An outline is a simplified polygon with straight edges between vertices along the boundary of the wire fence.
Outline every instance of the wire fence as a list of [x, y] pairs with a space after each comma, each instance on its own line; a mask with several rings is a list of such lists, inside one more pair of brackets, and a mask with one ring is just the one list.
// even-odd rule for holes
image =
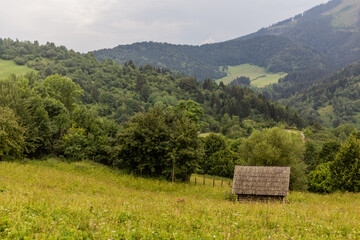
[[232, 187], [232, 180], [230, 179], [222, 179], [214, 178], [207, 176], [191, 176], [190, 181], [191, 184], [198, 185], [211, 185], [214, 187]]

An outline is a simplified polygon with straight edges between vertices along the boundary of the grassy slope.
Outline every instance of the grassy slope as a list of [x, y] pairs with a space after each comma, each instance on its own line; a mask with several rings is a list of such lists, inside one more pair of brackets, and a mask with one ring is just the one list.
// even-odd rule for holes
[[[359, 194], [343, 194], [321, 195], [306, 193], [291, 193], [287, 198], [290, 204], [282, 205], [278, 203], [264, 204], [255, 203], [241, 204], [224, 200], [224, 192], [229, 191], [230, 187], [211, 187], [213, 185], [175, 184], [154, 180], [133, 177], [93, 163], [84, 162], [68, 164], [52, 160], [42, 162], [37, 161], [24, 164], [4, 162], [0, 162], [0, 239], [14, 238], [39, 239], [81, 239], [85, 238], [104, 239], [261, 239], [269, 238], [276, 239], [317, 239], [321, 238], [342, 239], [360, 238], [360, 201]], [[177, 198], [185, 198], [184, 202], [178, 203]]]
[[14, 62], [13, 61], [5, 60], [0, 59], [0, 78], [6, 77], [12, 73], [19, 74], [23, 74], [29, 71], [36, 71], [26, 66], [22, 66], [18, 65]]
[[218, 82], [219, 84], [221, 80], [224, 84], [228, 84], [235, 79], [242, 76], [249, 77], [251, 81], [251, 85], [257, 87], [263, 87], [269, 84], [276, 83], [277, 83], [279, 79], [286, 76], [286, 73], [270, 73], [266, 71], [266, 69], [255, 65], [247, 64], [241, 64], [243, 65], [233, 66], [228, 66], [227, 76], [223, 78], [216, 80], [217, 84]]
[[343, 2], [333, 9], [323, 14], [324, 15], [331, 15], [333, 16], [332, 21], [332, 26], [338, 28], [352, 28], [357, 29], [357, 24], [359, 20], [360, 16], [359, 15], [360, 5], [357, 0], [344, 0]]
[[316, 111], [320, 114], [322, 121], [323, 119], [324, 123], [327, 127], [331, 127], [333, 126], [332, 122], [335, 118], [336, 120], [336, 115], [335, 115], [333, 106], [331, 105], [327, 105], [327, 106], [320, 108]]

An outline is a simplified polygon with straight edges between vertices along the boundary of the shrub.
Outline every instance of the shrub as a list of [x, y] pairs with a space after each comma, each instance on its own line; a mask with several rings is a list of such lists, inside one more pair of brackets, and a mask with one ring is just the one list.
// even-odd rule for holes
[[322, 163], [315, 168], [315, 170], [309, 173], [308, 178], [309, 191], [323, 193], [328, 193], [332, 192], [332, 188], [330, 167], [330, 163]]
[[21, 57], [15, 57], [14, 60], [15, 63], [19, 65], [25, 65], [26, 63], [26, 59], [25, 59]]
[[87, 139], [85, 134], [85, 130], [82, 128], [76, 127], [74, 124], [62, 138], [61, 143], [61, 148], [65, 157], [76, 161], [81, 160], [86, 158], [85, 149], [87, 145]]
[[340, 147], [336, 152], [336, 148], [334, 148], [335, 154], [330, 154], [332, 161], [318, 165], [314, 171], [310, 172], [309, 177], [309, 190], [315, 192], [326, 192], [326, 193], [338, 190], [343, 191], [356, 192], [360, 192], [360, 136], [359, 132], [354, 132]]

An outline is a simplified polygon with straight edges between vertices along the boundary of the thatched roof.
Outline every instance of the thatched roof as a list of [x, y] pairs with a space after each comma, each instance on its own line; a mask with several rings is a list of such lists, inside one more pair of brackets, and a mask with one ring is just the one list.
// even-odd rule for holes
[[268, 167], [246, 166], [235, 166], [235, 170], [234, 175], [232, 191], [233, 194], [257, 195], [274, 196], [287, 196], [288, 194], [290, 178], [290, 167]]

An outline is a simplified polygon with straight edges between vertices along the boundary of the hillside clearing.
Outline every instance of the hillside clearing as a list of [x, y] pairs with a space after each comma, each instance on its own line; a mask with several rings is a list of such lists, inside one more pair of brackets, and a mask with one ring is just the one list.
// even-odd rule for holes
[[[229, 187], [187, 184], [172, 184], [168, 182], [134, 177], [101, 165], [89, 162], [66, 163], [51, 159], [46, 161], [36, 161], [25, 163], [0, 162], [0, 239], [7, 239], [137, 239], [280, 239], [317, 239], [321, 238], [340, 239], [356, 239], [360, 237], [360, 201], [359, 194], [339, 193], [324, 195], [292, 192], [287, 198], [290, 204], [283, 205], [278, 203], [265, 204], [257, 203], [242, 204], [224, 200], [224, 192], [229, 192]], [[184, 198], [182, 202], [178, 203], [178, 198]]]
[[29, 71], [36, 71], [24, 65], [22, 66], [18, 65], [13, 61], [8, 60], [4, 60], [0, 59], [0, 78], [4, 78], [13, 73], [18, 74], [23, 74]]
[[333, 125], [332, 121], [335, 119], [336, 119], [336, 115], [334, 113], [334, 107], [331, 105], [327, 105], [323, 107], [318, 109], [317, 111], [320, 115], [322, 120], [323, 120], [325, 125], [328, 127], [332, 127]]
[[253, 86], [261, 88], [267, 85], [274, 83], [278, 83], [279, 79], [286, 76], [286, 73], [270, 73], [266, 71], [266, 69], [255, 65], [247, 64], [241, 64], [243, 65], [233, 66], [228, 66], [228, 70], [226, 70], [227, 76], [223, 78], [216, 80], [217, 83], [223, 82], [224, 84], [228, 84], [235, 79], [242, 76], [249, 77], [251, 81], [251, 86]]

